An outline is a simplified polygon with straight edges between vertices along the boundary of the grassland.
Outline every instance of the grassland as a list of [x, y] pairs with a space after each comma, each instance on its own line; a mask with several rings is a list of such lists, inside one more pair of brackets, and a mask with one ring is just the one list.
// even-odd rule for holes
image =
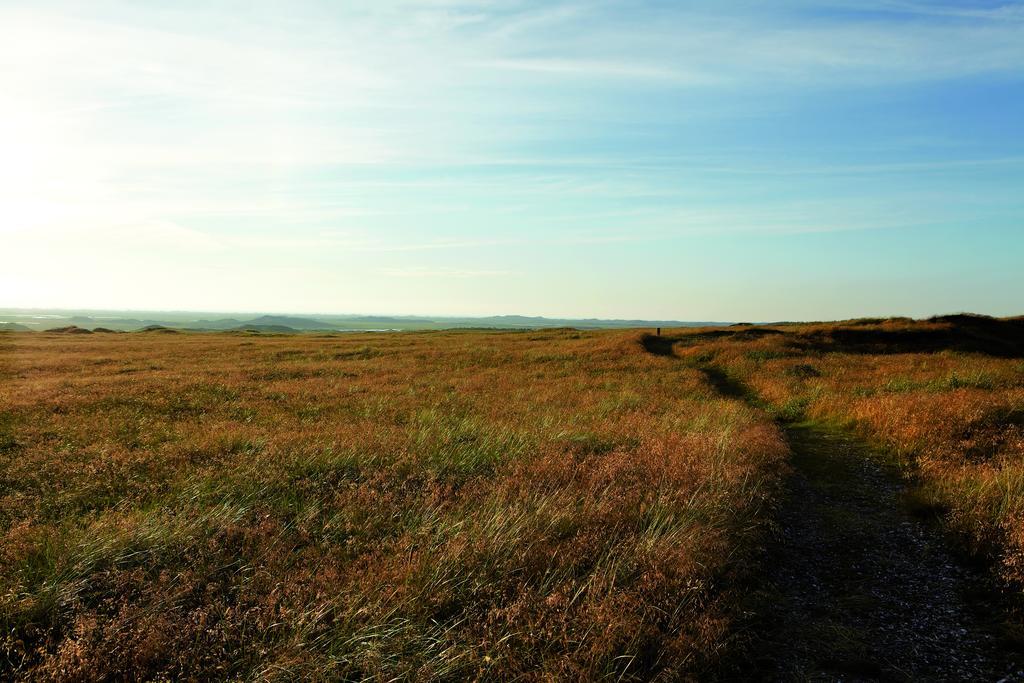
[[[773, 529], [794, 522], [804, 548], [832, 547], [838, 563], [872, 555], [880, 590], [895, 595], [908, 580], [923, 607], [906, 617], [925, 630], [950, 622], [932, 648], [960, 662], [958, 621], [934, 602], [961, 600], [958, 575], [894, 506], [904, 488], [849, 459], [882, 457], [909, 483], [909, 502], [995, 571], [1010, 598], [1024, 586], [1024, 320], [956, 316], [928, 321], [890, 320], [673, 330], [658, 338], [638, 331], [429, 332], [353, 335], [262, 335], [227, 333], [0, 334], [0, 678], [43, 680], [151, 679], [334, 680], [671, 680], [736, 675], [758, 651], [757, 600], [771, 571]], [[870, 661], [875, 635], [904, 627], [863, 603], [858, 572], [808, 566], [829, 558], [792, 556], [778, 563], [792, 585], [772, 588], [796, 599], [800, 614], [822, 615], [798, 576], [804, 569], [844, 583], [830, 588], [856, 620], [867, 612], [873, 620], [854, 648], [874, 672], [898, 669]], [[915, 650], [915, 631], [903, 629], [888, 649]], [[822, 630], [774, 623], [774, 639]], [[856, 472], [858, 490], [840, 491], [844, 477]], [[827, 444], [852, 444], [820, 459]], [[810, 654], [788, 670], [818, 664]]]
[[708, 675], [730, 650], [745, 587], [757, 570], [758, 548], [787, 468], [785, 443], [769, 415], [716, 390], [700, 370], [646, 351], [641, 333], [554, 331], [510, 333], [468, 332], [317, 336], [146, 333], [78, 335], [7, 333], [0, 340], [0, 677], [32, 680], [181, 679], [638, 679]]

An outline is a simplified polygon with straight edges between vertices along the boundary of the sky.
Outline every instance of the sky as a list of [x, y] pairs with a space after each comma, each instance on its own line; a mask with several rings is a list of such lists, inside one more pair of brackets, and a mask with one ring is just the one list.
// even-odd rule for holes
[[1024, 314], [1024, 2], [928, 2], [911, 0], [625, 1], [442, 0], [163, 2], [0, 0], [0, 306], [27, 307], [462, 315], [506, 314], [696, 320], [790, 320], [974, 312], [998, 315]]

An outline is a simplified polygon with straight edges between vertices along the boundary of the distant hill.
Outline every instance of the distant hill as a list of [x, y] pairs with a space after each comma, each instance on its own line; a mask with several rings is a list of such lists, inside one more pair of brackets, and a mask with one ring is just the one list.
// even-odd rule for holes
[[270, 325], [248, 324], [242, 325], [231, 328], [227, 331], [265, 332], [288, 333], [294, 333], [300, 331], [285, 325]]
[[196, 323], [188, 325], [190, 328], [210, 330], [233, 329], [243, 324], [241, 320], [234, 318], [222, 318], [213, 320], [201, 319], [194, 322]]
[[426, 330], [482, 328], [487, 329], [531, 329], [567, 327], [587, 329], [709, 326], [723, 323], [669, 320], [548, 318], [543, 316], [505, 315], [476, 317], [464, 316], [381, 315], [371, 314], [324, 314], [306, 315], [264, 314], [253, 317], [229, 313], [194, 313], [186, 311], [111, 311], [89, 310], [12, 309], [0, 311], [0, 323], [22, 324], [32, 330], [73, 326], [88, 329], [99, 327], [120, 331], [130, 331], [158, 327], [181, 330], [213, 332], [244, 329], [265, 332], [358, 331]]
[[294, 330], [326, 330], [334, 328], [331, 324], [322, 320], [307, 318], [276, 315], [264, 315], [244, 322], [243, 326], [281, 326], [290, 328]]
[[349, 316], [331, 316], [332, 319], [344, 320], [347, 323], [388, 323], [397, 324], [414, 322], [419, 323], [433, 323], [434, 319], [425, 318], [417, 316], [377, 316], [371, 315], [363, 316], [355, 315]]
[[10, 332], [19, 331], [31, 331], [31, 328], [17, 323], [5, 322], [0, 322], [0, 331], [6, 331]]
[[92, 334], [91, 330], [79, 327], [74, 325], [52, 328], [45, 331], [49, 333], [74, 334]]

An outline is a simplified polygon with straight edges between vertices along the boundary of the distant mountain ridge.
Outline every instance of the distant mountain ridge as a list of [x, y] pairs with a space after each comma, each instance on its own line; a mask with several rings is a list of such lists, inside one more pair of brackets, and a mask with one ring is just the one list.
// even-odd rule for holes
[[441, 316], [338, 314], [306, 316], [279, 314], [263, 314], [250, 317], [229, 314], [219, 317], [183, 311], [155, 312], [123, 312], [23, 309], [19, 310], [0, 310], [0, 329], [8, 329], [47, 330], [72, 326], [88, 329], [100, 327], [123, 331], [163, 328], [194, 331], [240, 331], [285, 333], [300, 332], [384, 331], [481, 328], [502, 329], [534, 329], [568, 327], [584, 329], [706, 326], [724, 324], [720, 322], [661, 320], [578, 318], [549, 318], [541, 316], [507, 315], [473, 317], [469, 316]]

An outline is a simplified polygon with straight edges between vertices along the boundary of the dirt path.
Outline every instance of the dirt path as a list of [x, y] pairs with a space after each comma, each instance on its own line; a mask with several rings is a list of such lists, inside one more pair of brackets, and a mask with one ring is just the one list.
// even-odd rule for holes
[[1023, 677], [991, 621], [999, 617], [982, 579], [956, 560], [937, 531], [925, 526], [902, 509], [901, 485], [872, 452], [849, 438], [806, 425], [785, 427], [792, 448], [795, 471], [789, 497], [777, 518], [780, 534], [768, 557], [768, 586], [745, 678], [779, 680], [880, 680], [983, 681], [1018, 680]]

